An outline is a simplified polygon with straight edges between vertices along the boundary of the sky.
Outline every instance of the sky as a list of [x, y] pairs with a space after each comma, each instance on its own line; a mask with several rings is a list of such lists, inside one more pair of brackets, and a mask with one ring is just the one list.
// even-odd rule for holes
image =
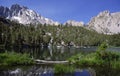
[[0, 5], [9, 7], [13, 4], [19, 4], [23, 6], [26, 6], [31, 9], [35, 11], [41, 15], [45, 17], [49, 18], [55, 21], [57, 21], [61, 23], [63, 23], [67, 21], [68, 20], [82, 21], [86, 23], [89, 22], [92, 17], [97, 15], [98, 14], [103, 11], [108, 10], [112, 13], [113, 12], [120, 12], [120, 0], [0, 0]]

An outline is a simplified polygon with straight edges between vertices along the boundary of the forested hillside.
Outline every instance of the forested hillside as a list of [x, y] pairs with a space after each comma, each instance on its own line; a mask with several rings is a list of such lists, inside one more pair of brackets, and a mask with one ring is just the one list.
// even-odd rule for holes
[[36, 25], [31, 24], [29, 25], [24, 25], [13, 22], [10, 21], [3, 18], [0, 18], [0, 45], [11, 46], [9, 45], [20, 46], [24, 45], [31, 46], [48, 46], [49, 44], [54, 45], [72, 46], [97, 46], [101, 44], [102, 42], [106, 42], [110, 45], [115, 46], [120, 46], [120, 34], [109, 35], [101, 34], [98, 33], [94, 31], [89, 30], [84, 27], [77, 26], [61, 25], [57, 26], [44, 24], [43, 26], [42, 24]]

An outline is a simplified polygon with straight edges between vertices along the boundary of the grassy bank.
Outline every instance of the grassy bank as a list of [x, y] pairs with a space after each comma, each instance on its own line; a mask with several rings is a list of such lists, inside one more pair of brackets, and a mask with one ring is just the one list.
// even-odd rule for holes
[[108, 67], [115, 69], [120, 69], [120, 52], [116, 52], [106, 51], [107, 47], [108, 47], [106, 43], [104, 43], [100, 45], [98, 49], [95, 53], [91, 53], [86, 55], [82, 54], [80, 54], [73, 56], [72, 57], [68, 59], [69, 63], [77, 66], [82, 66], [80, 67], [84, 66], [93, 67], [97, 66], [95, 67], [99, 66]]
[[62, 73], [60, 74], [65, 73], [73, 73], [75, 71], [75, 67], [67, 64], [56, 64], [54, 68], [55, 73], [57, 74]]
[[103, 68], [105, 67], [110, 69], [119, 70], [120, 70], [120, 52], [107, 51], [106, 48], [107, 50], [108, 46], [106, 43], [102, 43], [98, 48], [96, 51], [97, 52], [87, 54], [83, 54], [81, 53], [71, 57], [68, 59], [69, 63], [69, 65], [65, 65], [61, 64], [63, 65], [59, 64], [55, 65], [55, 66], [54, 68], [56, 73], [70, 73], [74, 71], [76, 69], [74, 69], [75, 67], [80, 68], [85, 68], [90, 67], [92, 68], [99, 67], [97, 68], [102, 67], [100, 68], [104, 67]]
[[[114, 53], [113, 57], [105, 58], [105, 57], [99, 58], [97, 57], [96, 53], [92, 53], [88, 55], [82, 55], [82, 54], [79, 54], [68, 59], [70, 64], [79, 65], [79, 66], [88, 66], [88, 67], [91, 66], [92, 67], [93, 66], [94, 67], [94, 66], [109, 66], [113, 68], [119, 68], [120, 69], [120, 58], [119, 59], [117, 58], [117, 59], [113, 59], [113, 57], [115, 57], [115, 56], [120, 56], [120, 55], [118, 55], [118, 53]], [[108, 52], [111, 53], [111, 52]], [[120, 54], [120, 53], [119, 54]]]
[[23, 54], [12, 52], [7, 52], [3, 53], [0, 53], [0, 65], [24, 65], [33, 64], [33, 60], [30, 58], [29, 54]]

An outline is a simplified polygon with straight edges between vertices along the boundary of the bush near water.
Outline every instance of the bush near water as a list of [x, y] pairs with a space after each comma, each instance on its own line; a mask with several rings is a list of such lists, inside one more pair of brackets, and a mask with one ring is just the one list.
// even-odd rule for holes
[[3, 53], [0, 53], [0, 65], [24, 65], [33, 64], [34, 63], [32, 59], [30, 58], [29, 54], [24, 53], [24, 54], [12, 52], [7, 52]]
[[98, 49], [95, 53], [91, 53], [86, 55], [82, 54], [80, 54], [73, 56], [72, 57], [68, 59], [69, 63], [74, 64], [72, 65], [86, 66], [90, 67], [91, 65], [91, 67], [94, 66], [108, 66], [115, 69], [120, 69], [120, 52], [114, 52], [105, 50], [109, 47], [108, 46], [106, 43], [102, 43], [99, 47]]

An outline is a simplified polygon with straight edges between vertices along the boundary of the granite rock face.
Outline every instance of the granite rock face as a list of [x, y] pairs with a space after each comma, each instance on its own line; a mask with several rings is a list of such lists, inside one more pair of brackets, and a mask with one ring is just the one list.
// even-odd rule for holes
[[68, 21], [64, 23], [64, 25], [75, 26], [84, 26], [84, 22], [80, 21], [81, 22], [73, 20], [68, 20]]
[[102, 11], [104, 12], [100, 12], [97, 16], [92, 18], [88, 24], [88, 27], [89, 29], [97, 31], [98, 33], [109, 34], [113, 34], [120, 33], [120, 12], [112, 13], [111, 13], [108, 11]]
[[[8, 7], [0, 6], [0, 16], [7, 18], [5, 19], [10, 19], [11, 21], [15, 21], [22, 24], [45, 24], [54, 25], [58, 25], [61, 23], [51, 20], [53, 19], [46, 18], [42, 16], [34, 11], [24, 6], [21, 6], [17, 4], [12, 5], [9, 9]], [[108, 11], [105, 11], [101, 12], [96, 16], [91, 19], [87, 25], [88, 25], [87, 27], [88, 29], [97, 31], [98, 33], [109, 34], [113, 34], [120, 33], [120, 12], [111, 13]], [[64, 25], [73, 26], [83, 26], [83, 28], [85, 24], [83, 24], [85, 23], [81, 21], [69, 20], [68, 21], [64, 23]]]

